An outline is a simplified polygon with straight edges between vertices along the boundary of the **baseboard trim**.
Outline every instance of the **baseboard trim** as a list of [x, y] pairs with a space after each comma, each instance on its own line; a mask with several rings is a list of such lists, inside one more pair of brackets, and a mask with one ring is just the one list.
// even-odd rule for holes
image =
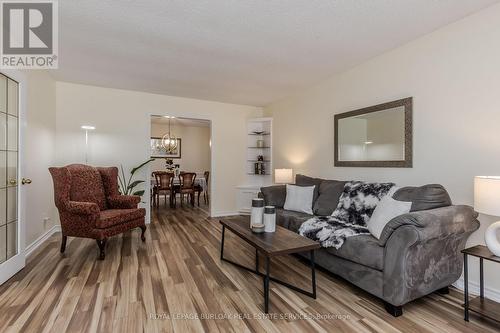
[[240, 212], [236, 211], [230, 211], [226, 212], [214, 212], [211, 217], [220, 217], [233, 216], [240, 215]]
[[39, 237], [36, 240], [26, 247], [25, 252], [25, 257], [29, 256], [42, 244], [51, 236], [55, 233], [61, 231], [61, 226], [59, 225], [55, 225], [52, 227]]
[[[485, 284], [484, 293], [485, 298], [498, 302], [500, 302], [500, 291], [492, 288], [488, 288]], [[480, 293], [480, 289], [479, 282], [471, 281], [469, 281], [469, 294], [474, 295], [479, 295]], [[454, 283], [453, 286], [460, 290], [464, 291], [464, 281], [462, 277]]]

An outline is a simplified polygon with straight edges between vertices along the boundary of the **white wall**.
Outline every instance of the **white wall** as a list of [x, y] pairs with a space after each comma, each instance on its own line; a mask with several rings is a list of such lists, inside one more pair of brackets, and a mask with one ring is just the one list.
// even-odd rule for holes
[[[500, 175], [500, 5], [496, 5], [382, 55], [282, 101], [277, 102], [265, 108], [265, 114], [274, 117], [274, 155], [276, 168], [292, 167], [294, 171], [327, 178], [346, 179], [359, 179], [373, 181], [394, 181], [401, 185], [419, 185], [429, 183], [441, 183], [447, 188], [455, 204], [473, 204], [473, 176], [478, 175]], [[410, 169], [372, 168], [334, 168], [333, 163], [333, 115], [409, 96], [414, 96], [414, 108], [413, 119], [414, 167]], [[486, 263], [486, 285], [500, 291], [500, 266]], [[483, 243], [484, 229], [492, 219], [481, 215], [482, 227], [470, 239], [468, 245]], [[471, 280], [478, 281], [478, 268], [474, 260], [471, 266]]]
[[[53, 166], [55, 153], [55, 130], [56, 120], [55, 91], [55, 82], [46, 71], [32, 70], [26, 71], [27, 83], [27, 99], [26, 116], [24, 120], [24, 144], [24, 173], [21, 177], [30, 178], [33, 182], [29, 185], [24, 185], [25, 197], [25, 232], [25, 244], [29, 245], [58, 222], [54, 202], [52, 180], [48, 171], [49, 166]], [[51, 220], [44, 221], [45, 217]]]
[[[56, 160], [59, 165], [84, 161], [84, 134], [80, 127], [83, 123], [96, 126], [96, 130], [90, 135], [89, 163], [95, 165], [122, 165], [128, 170], [149, 158], [150, 136], [150, 115], [169, 115], [212, 120], [212, 147], [213, 151], [212, 172], [212, 196], [211, 204], [212, 216], [236, 212], [235, 186], [245, 180], [246, 119], [262, 115], [262, 108], [175, 97], [61, 82], [56, 82], [56, 131]], [[150, 168], [141, 173], [141, 179], [149, 178]], [[147, 202], [144, 207], [149, 208], [149, 195], [143, 197]]]
[[[171, 130], [172, 134], [181, 139], [181, 159], [173, 159], [174, 164], [180, 164], [180, 170], [203, 173], [205, 171], [210, 171], [210, 148], [209, 144], [210, 140], [210, 127], [195, 126], [173, 125], [172, 123]], [[168, 124], [151, 123], [151, 137], [161, 137], [168, 132]], [[165, 170], [165, 159], [161, 158], [155, 160], [151, 165], [151, 170]]]

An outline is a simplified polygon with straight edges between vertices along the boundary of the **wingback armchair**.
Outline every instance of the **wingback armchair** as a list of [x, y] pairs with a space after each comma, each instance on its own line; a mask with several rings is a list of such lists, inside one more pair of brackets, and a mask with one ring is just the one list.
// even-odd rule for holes
[[145, 242], [145, 209], [137, 207], [140, 200], [139, 196], [120, 195], [118, 188], [118, 169], [114, 167], [95, 167], [79, 164], [73, 164], [63, 167], [52, 167], [48, 169], [53, 177], [55, 203], [59, 213], [62, 230], [61, 254], [65, 252], [67, 236], [96, 239], [100, 252], [99, 259], [103, 260], [105, 256], [105, 249], [106, 241], [110, 237], [138, 227], [142, 229], [141, 240]]

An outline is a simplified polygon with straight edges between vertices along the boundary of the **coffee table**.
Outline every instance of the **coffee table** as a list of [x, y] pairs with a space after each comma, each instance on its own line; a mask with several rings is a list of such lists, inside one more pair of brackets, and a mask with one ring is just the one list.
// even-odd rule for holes
[[[315, 299], [316, 297], [316, 285], [314, 255], [314, 251], [320, 247], [319, 243], [297, 234], [287, 229], [277, 225], [275, 233], [263, 233], [257, 234], [252, 232], [249, 227], [250, 219], [247, 215], [237, 217], [221, 219], [222, 232], [220, 256], [221, 260], [225, 261], [263, 277], [264, 291], [264, 312], [268, 314], [269, 306], [269, 285], [270, 281], [278, 283]], [[297, 287], [286, 282], [270, 277], [270, 263], [271, 257], [296, 253], [309, 251], [310, 255], [311, 278], [312, 288], [311, 292]], [[226, 227], [240, 238], [255, 248], [255, 269], [249, 268], [228, 259], [224, 258], [224, 240]], [[259, 271], [259, 252], [265, 257], [265, 273]]]

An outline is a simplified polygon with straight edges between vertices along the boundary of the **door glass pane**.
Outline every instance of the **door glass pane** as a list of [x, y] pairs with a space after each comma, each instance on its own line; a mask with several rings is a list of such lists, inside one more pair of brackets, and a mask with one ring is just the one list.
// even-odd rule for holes
[[6, 207], [7, 202], [6, 191], [8, 191], [4, 188], [0, 189], [0, 226], [4, 226], [7, 222], [6, 215], [7, 212]]
[[5, 151], [0, 151], [0, 188], [5, 188], [7, 185], [7, 168], [6, 170], [7, 162], [7, 152]]
[[17, 128], [18, 124], [17, 117], [16, 117], [9, 115], [7, 117], [7, 144], [8, 150], [15, 151], [17, 151]]
[[17, 221], [7, 224], [7, 259], [9, 259], [15, 255], [17, 254]]
[[0, 150], [6, 150], [7, 144], [7, 114], [3, 113], [0, 112]]
[[7, 223], [17, 220], [17, 186], [15, 187], [11, 187], [7, 188]]
[[6, 260], [7, 252], [7, 226], [5, 225], [1, 226], [0, 227], [0, 263], [2, 263]]
[[0, 262], [7, 260], [17, 254], [18, 246], [18, 218], [17, 214], [18, 176], [18, 101], [18, 84], [14, 81], [0, 74]]
[[7, 78], [3, 75], [0, 74], [0, 112], [2, 112], [6, 113], [7, 111]]
[[18, 115], [18, 84], [14, 81], [10, 79], [8, 79], [8, 85], [7, 94], [8, 92], [7, 105], [8, 113], [17, 117]]

